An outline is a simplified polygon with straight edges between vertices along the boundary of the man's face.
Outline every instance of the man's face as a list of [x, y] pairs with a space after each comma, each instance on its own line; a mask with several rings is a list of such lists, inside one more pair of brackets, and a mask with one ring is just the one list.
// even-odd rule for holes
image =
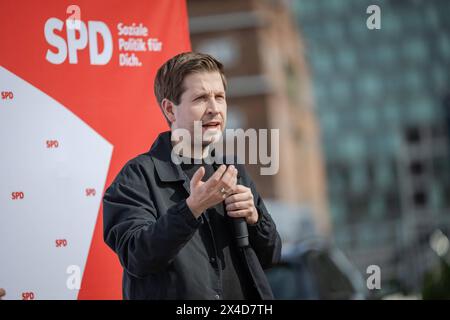
[[219, 72], [203, 72], [201, 73], [193, 73], [185, 77], [183, 84], [185, 90], [181, 96], [180, 104], [175, 106], [173, 110], [175, 120], [172, 123], [172, 130], [179, 128], [187, 129], [191, 134], [192, 140], [194, 137], [194, 121], [202, 121], [203, 146], [207, 145], [215, 141], [219, 140], [226, 125], [226, 115], [227, 107], [224, 87]]

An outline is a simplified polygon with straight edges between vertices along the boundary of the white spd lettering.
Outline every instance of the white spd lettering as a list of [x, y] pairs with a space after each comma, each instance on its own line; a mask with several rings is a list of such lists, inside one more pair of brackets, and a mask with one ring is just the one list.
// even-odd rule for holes
[[[48, 44], [55, 49], [48, 49], [46, 55], [46, 60], [53, 64], [60, 64], [65, 62], [67, 58], [70, 64], [78, 64], [78, 52], [85, 49], [89, 45], [90, 65], [105, 65], [110, 61], [113, 53], [112, 37], [111, 33], [107, 25], [101, 21], [88, 21], [87, 25], [81, 20], [78, 28], [74, 28], [66, 27], [70, 22], [68, 19], [66, 25], [62, 20], [55, 18], [50, 18], [45, 22], [44, 32], [45, 38]], [[98, 36], [102, 38], [103, 42], [103, 51], [99, 52]], [[60, 35], [65, 28], [65, 38]]]

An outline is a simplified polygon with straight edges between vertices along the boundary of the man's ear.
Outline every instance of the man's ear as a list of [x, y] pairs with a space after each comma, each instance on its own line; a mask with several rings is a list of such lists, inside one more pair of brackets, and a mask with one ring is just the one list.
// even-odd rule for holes
[[164, 113], [167, 119], [172, 123], [176, 120], [175, 113], [174, 115], [174, 110], [175, 106], [173, 102], [168, 99], [164, 98], [161, 103], [161, 106]]

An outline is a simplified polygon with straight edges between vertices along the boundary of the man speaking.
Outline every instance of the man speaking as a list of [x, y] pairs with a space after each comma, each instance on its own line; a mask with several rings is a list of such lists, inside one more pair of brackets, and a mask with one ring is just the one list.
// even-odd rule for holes
[[[123, 267], [123, 297], [128, 299], [272, 299], [273, 295], [263, 270], [278, 262], [281, 250], [281, 241], [275, 225], [253, 183], [242, 165], [230, 163], [220, 165], [206, 160], [208, 148], [221, 137], [226, 125], [226, 81], [221, 63], [209, 55], [189, 52], [177, 55], [161, 66], [157, 73], [154, 86], [156, 98], [172, 130], [160, 134], [148, 152], [131, 160], [125, 165], [106, 192], [103, 199], [104, 235], [105, 242], [116, 252]], [[172, 152], [187, 141], [183, 153], [178, 155], [182, 163], [173, 162]], [[178, 139], [177, 130], [190, 133], [193, 139]], [[201, 122], [201, 130], [194, 130], [194, 123]]]

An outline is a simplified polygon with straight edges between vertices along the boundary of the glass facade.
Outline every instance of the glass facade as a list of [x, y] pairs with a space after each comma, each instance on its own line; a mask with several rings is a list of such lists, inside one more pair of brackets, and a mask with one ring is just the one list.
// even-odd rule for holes
[[[335, 238], [338, 245], [349, 253], [360, 249], [391, 247], [386, 259], [380, 264], [403, 263], [399, 258], [409, 242], [427, 246], [420, 240], [438, 226], [449, 231], [450, 185], [449, 181], [448, 124], [445, 120], [449, 113], [450, 80], [450, 1], [442, 0], [431, 1], [297, 0], [291, 2], [305, 45], [305, 53], [312, 72], [316, 108], [320, 124], [327, 174], [329, 200]], [[366, 25], [368, 5], [377, 4], [381, 10], [381, 30], [369, 30]]]

